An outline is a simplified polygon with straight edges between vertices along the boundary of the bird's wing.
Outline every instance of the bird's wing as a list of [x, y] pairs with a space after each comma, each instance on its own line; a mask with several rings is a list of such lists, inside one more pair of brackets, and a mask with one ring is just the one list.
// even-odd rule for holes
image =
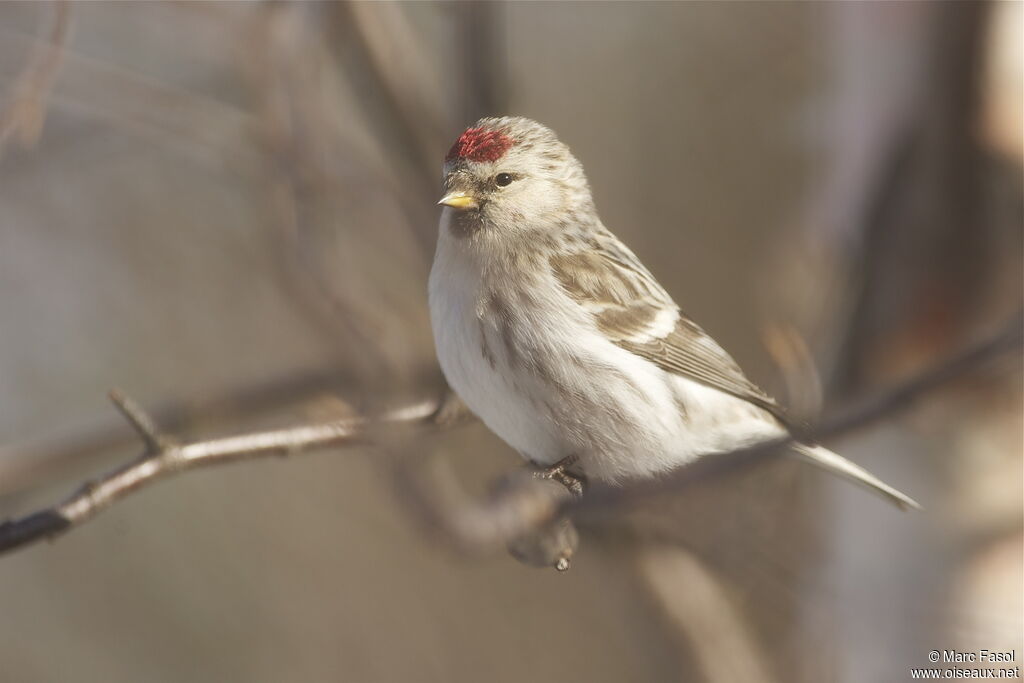
[[598, 329], [617, 345], [657, 365], [662, 369], [745, 400], [766, 410], [784, 423], [789, 423], [781, 406], [748, 379], [734, 360], [701, 328], [683, 314], [675, 303], [632, 252], [608, 233], [596, 237], [585, 250], [558, 253], [550, 259], [552, 272], [570, 297], [592, 314]]

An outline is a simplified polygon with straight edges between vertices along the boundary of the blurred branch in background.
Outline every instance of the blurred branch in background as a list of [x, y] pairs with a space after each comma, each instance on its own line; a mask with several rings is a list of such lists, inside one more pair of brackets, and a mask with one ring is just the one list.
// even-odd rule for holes
[[261, 47], [259, 62], [248, 65], [249, 76], [262, 96], [261, 124], [273, 189], [268, 198], [282, 247], [279, 252], [286, 287], [294, 299], [338, 346], [353, 346], [363, 352], [365, 361], [357, 366], [367, 387], [381, 370], [383, 361], [372, 339], [380, 334], [380, 323], [374, 302], [363, 300], [363, 288], [337, 285], [350, 279], [349, 274], [336, 267], [331, 274], [325, 272], [322, 256], [323, 247], [317, 240], [317, 197], [331, 196], [344, 220], [361, 202], [376, 202], [396, 194], [388, 175], [379, 165], [368, 163], [355, 145], [345, 138], [346, 123], [327, 120], [323, 113], [337, 110], [335, 88], [320, 87], [321, 81], [336, 83], [342, 80], [321, 39], [321, 34], [307, 30], [305, 15], [283, 4], [262, 15], [247, 40]]
[[[846, 123], [837, 138], [839, 165], [869, 155], [860, 175], [833, 189], [833, 206], [826, 209], [826, 221], [843, 233], [845, 280], [837, 284], [840, 299], [835, 356], [824, 377], [832, 395], [851, 395], [887, 376], [926, 365], [934, 354], [954, 347], [991, 314], [991, 283], [1000, 254], [993, 249], [1007, 220], [1014, 231], [1019, 229], [1019, 220], [994, 214], [984, 193], [987, 178], [998, 172], [992, 154], [981, 146], [982, 84], [987, 23], [993, 4], [976, 2], [937, 7], [904, 4], [887, 7], [852, 4], [835, 8], [836, 14], [849, 20], [839, 26], [846, 62], [837, 68], [863, 71], [873, 77], [837, 81], [850, 91], [839, 93], [838, 114]], [[863, 45], [878, 40], [875, 30], [893, 31], [901, 22], [911, 28], [904, 41], [879, 42], [901, 69], [868, 54]], [[892, 74], [880, 78], [879, 70], [889, 70]]]
[[[440, 80], [422, 56], [424, 48], [403, 7], [394, 4], [332, 3], [313, 8], [282, 4], [261, 15], [248, 40], [262, 59], [248, 65], [250, 79], [263, 98], [262, 117], [274, 190], [271, 194], [286, 286], [341, 347], [347, 343], [362, 356], [356, 369], [365, 375], [364, 385], [377, 390], [384, 377], [403, 367], [380, 341], [394, 338], [395, 309], [385, 297], [399, 284], [414, 282], [402, 261], [425, 273], [434, 243], [437, 159], [452, 128], [442, 90], [432, 86]], [[458, 17], [469, 16], [475, 29], [485, 30], [486, 17], [470, 3], [444, 9]], [[454, 80], [461, 97], [475, 100], [476, 84]], [[376, 251], [381, 263], [366, 257]]]
[[[482, 505], [467, 504], [454, 481], [436, 478], [429, 485], [409, 459], [395, 471], [416, 516], [433, 522], [447, 539], [463, 549], [485, 548], [498, 543], [507, 543], [558, 521], [560, 515], [582, 512], [603, 512], [613, 506], [631, 504], [680, 490], [775, 455], [795, 440], [816, 441], [838, 436], [890, 417], [946, 382], [978, 369], [995, 357], [1021, 350], [1024, 317], [1017, 315], [999, 333], [851, 411], [839, 415], [790, 438], [770, 441], [704, 458], [664, 478], [615, 487], [595, 486], [582, 498], [575, 499], [565, 489], [522, 476], [517, 484], [505, 487]], [[154, 421], [135, 402], [119, 393], [112, 393], [111, 398], [147, 446], [140, 458], [84, 486], [61, 504], [0, 524], [0, 553], [66, 532], [132, 492], [171, 475], [197, 468], [276, 455], [290, 455], [318, 448], [365, 443], [397, 427], [442, 428], [456, 424], [466, 417], [455, 398], [417, 401], [381, 414], [179, 445], [159, 429]]]
[[502, 4], [493, 2], [466, 2], [456, 4], [452, 9], [458, 13], [456, 28], [463, 53], [460, 62], [464, 71], [459, 78], [462, 97], [461, 119], [468, 123], [485, 116], [494, 116], [508, 112], [509, 94], [509, 80], [507, 71], [504, 36], [501, 27]]
[[710, 681], [742, 681], [746, 683], [769, 683], [775, 679], [766, 664], [771, 661], [762, 650], [757, 636], [742, 609], [733, 604], [728, 585], [717, 572], [688, 550], [668, 545], [657, 545], [640, 551], [640, 569], [661, 601], [674, 629], [682, 636], [681, 640], [694, 651], [699, 667]]
[[432, 207], [434, 202], [426, 203], [436, 192], [437, 155], [435, 147], [438, 141], [446, 137], [442, 132], [446, 127], [438, 117], [440, 111], [430, 96], [422, 91], [434, 79], [417, 77], [407, 72], [418, 65], [416, 41], [410, 38], [398, 40], [408, 32], [397, 4], [329, 3], [323, 7], [327, 20], [326, 41], [346, 79], [363, 95], [359, 101], [364, 120], [371, 129], [373, 137], [386, 150], [388, 167], [398, 179], [396, 198], [412, 211], [412, 225], [422, 226], [417, 235], [426, 255], [430, 253], [433, 241], [433, 225], [428, 233], [419, 218], [424, 218], [424, 207]]
[[6, 98], [6, 102], [0, 112], [0, 154], [10, 138], [15, 138], [23, 147], [31, 147], [41, 135], [46, 115], [47, 102], [61, 65], [70, 24], [70, 5], [68, 0], [62, 0], [53, 4], [53, 22], [48, 41], [37, 48], [21, 74], [14, 82]]
[[796, 327], [790, 324], [765, 324], [761, 333], [762, 342], [784, 384], [785, 393], [782, 404], [787, 406], [788, 413], [800, 420], [809, 420], [820, 414], [824, 400], [822, 381], [811, 350], [803, 336]]
[[[1021, 305], [1022, 273], [1021, 82], [1020, 3], [975, 2], [942, 5], [919, 3], [836, 3], [827, 6], [826, 134], [821, 144], [827, 163], [809, 193], [810, 275], [797, 290], [818, 301], [804, 311], [829, 400], [856, 396], [925, 367]], [[933, 642], [1020, 642], [1020, 588], [985, 594], [978, 586], [1021, 584], [1020, 371], [993, 374], [946, 395], [908, 421], [851, 448], [869, 469], [886, 460], [889, 448], [898, 448], [928, 506], [935, 533], [916, 536], [861, 515], [839, 498], [839, 529], [828, 565], [842, 578], [848, 592], [833, 601], [832, 622], [843, 624], [843, 648], [830, 675], [843, 680], [892, 679], [891, 666], [859, 656], [866, 651], [914, 652]], [[912, 628], [878, 622], [878, 608], [905, 614], [933, 601], [938, 596], [944, 607]], [[986, 124], [1013, 119], [1018, 132], [1014, 145], [993, 146]], [[896, 574], [931, 577], [929, 585], [914, 582], [884, 586], [871, 577]], [[993, 36], [1009, 32], [1016, 36], [1005, 62], [994, 57]], [[1003, 537], [970, 555], [961, 534], [990, 539], [1001, 530]], [[974, 614], [989, 636], [968, 635], [964, 614]], [[861, 554], [850, 549], [868, 541], [874, 552]]]

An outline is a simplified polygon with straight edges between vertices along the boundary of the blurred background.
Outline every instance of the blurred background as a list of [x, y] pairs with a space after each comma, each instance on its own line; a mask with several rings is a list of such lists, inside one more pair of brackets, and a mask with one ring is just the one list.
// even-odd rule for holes
[[[631, 246], [687, 312], [709, 330], [764, 387], [808, 417], [874, 394], [997, 328], [1020, 307], [1022, 292], [1022, 3], [926, 3], [35, 3], [0, 3], [0, 518], [23, 514], [138, 453], [139, 445], [104, 397], [112, 385], [128, 390], [183, 439], [328, 419], [441, 388], [429, 330], [424, 287], [435, 241], [441, 159], [454, 138], [480, 114], [520, 114], [550, 125], [584, 163], [605, 223]], [[797, 464], [775, 461], [658, 503], [587, 523], [574, 567], [566, 574], [524, 567], [505, 555], [465, 558], [438, 543], [408, 511], [373, 449], [347, 450], [190, 473], [132, 496], [66, 537], [0, 557], [0, 681], [787, 681], [905, 681], [932, 649], [1011, 650], [1022, 659], [1022, 374], [1019, 356], [992, 363], [905, 413], [829, 445], [922, 502], [924, 512], [901, 513], [868, 494]], [[521, 464], [516, 455], [478, 423], [419, 441], [415, 447], [452, 463], [470, 492]]]

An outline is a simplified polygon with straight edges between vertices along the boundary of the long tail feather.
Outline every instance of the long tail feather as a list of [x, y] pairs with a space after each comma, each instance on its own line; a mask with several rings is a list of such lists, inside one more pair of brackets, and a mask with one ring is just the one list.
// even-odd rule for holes
[[798, 444], [793, 449], [809, 462], [879, 494], [891, 501], [902, 509], [921, 509], [920, 505], [914, 500], [892, 487], [886, 484], [866, 470], [824, 447]]

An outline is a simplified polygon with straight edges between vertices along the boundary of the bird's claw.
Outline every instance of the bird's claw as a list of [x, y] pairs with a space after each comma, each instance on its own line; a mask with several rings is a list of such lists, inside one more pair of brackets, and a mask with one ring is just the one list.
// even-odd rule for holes
[[585, 479], [577, 476], [569, 472], [568, 468], [575, 464], [578, 459], [577, 455], [571, 455], [546, 468], [539, 469], [533, 473], [538, 478], [552, 480], [561, 484], [574, 496], [579, 497], [583, 495], [585, 484]]

